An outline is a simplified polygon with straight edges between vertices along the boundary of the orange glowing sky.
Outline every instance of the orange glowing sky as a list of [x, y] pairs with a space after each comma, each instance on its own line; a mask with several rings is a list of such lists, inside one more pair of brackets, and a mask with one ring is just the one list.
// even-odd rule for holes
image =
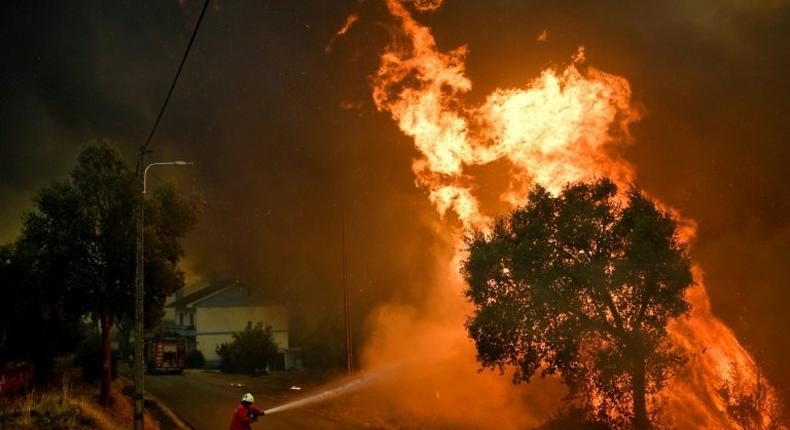
[[[788, 187], [790, 84], [786, 76], [790, 66], [790, 7], [785, 0], [754, 1], [642, 2], [418, 1], [405, 5], [414, 23], [404, 28], [384, 1], [366, 0], [263, 2], [218, 2], [210, 10], [153, 147], [155, 158], [192, 158], [199, 167], [189, 177], [163, 172], [151, 181], [177, 180], [183, 190], [202, 189], [207, 204], [199, 226], [187, 243], [188, 267], [195, 277], [234, 276], [266, 287], [307, 316], [295, 323], [307, 332], [341, 314], [333, 292], [340, 288], [339, 227], [344, 212], [355, 295], [357, 338], [366, 339], [373, 323], [388, 311], [426, 325], [418, 316], [435, 307], [435, 287], [447, 282], [456, 243], [450, 233], [464, 224], [471, 226], [506, 211], [533, 179], [556, 184], [594, 171], [638, 184], [698, 227], [691, 253], [704, 274], [707, 296], [697, 296], [697, 308], [714, 327], [690, 329], [725, 334], [707, 338], [698, 335], [689, 349], [706, 349], [700, 360], [722, 362], [708, 346], [719, 341], [737, 349], [729, 332], [707, 313], [709, 307], [759, 361], [781, 394], [790, 381], [784, 358], [790, 350], [785, 331], [789, 324], [790, 191]], [[3, 244], [13, 240], [37, 188], [67, 175], [83, 142], [98, 138], [114, 138], [130, 156], [149, 127], [199, 9], [197, 2], [150, 1], [129, 5], [80, 2], [40, 7], [31, 2], [1, 5], [3, 17], [13, 17], [0, 30], [7, 65], [0, 72], [0, 233]], [[382, 77], [382, 53], [393, 53], [393, 37], [407, 43], [411, 36], [427, 42], [414, 63], [428, 65], [434, 101], [451, 96], [453, 106], [413, 105], [391, 95], [402, 87], [374, 91], [377, 82], [403, 74], [403, 58], [395, 58]], [[543, 128], [530, 128], [523, 119], [540, 117]], [[442, 293], [438, 296], [451, 308], [464, 306]], [[427, 332], [444, 333], [444, 326], [423, 326]], [[458, 317], [448, 308], [446, 321]], [[576, 56], [584, 45], [584, 61]]]
[[[499, 159], [507, 159], [510, 182], [499, 198], [513, 206], [522, 205], [530, 184], [539, 183], [556, 193], [569, 182], [609, 176], [624, 188], [638, 179], [634, 167], [627, 161], [614, 155], [616, 147], [633, 143], [627, 127], [641, 115], [631, 102], [631, 89], [626, 79], [584, 65], [584, 47], [579, 48], [571, 63], [561, 68], [549, 67], [519, 88], [494, 90], [480, 106], [465, 106], [462, 96], [472, 90], [472, 82], [465, 73], [466, 45], [447, 52], [440, 52], [429, 28], [417, 22], [405, 6], [397, 0], [389, 0], [387, 5], [402, 34], [396, 34], [381, 58], [381, 65], [373, 80], [373, 97], [378, 109], [389, 113], [404, 133], [412, 138], [420, 154], [412, 164], [418, 186], [425, 188], [431, 201], [442, 216], [452, 211], [465, 227], [486, 230], [492, 222], [474, 193], [480, 180], [468, 171], [469, 166], [488, 164]], [[755, 362], [730, 329], [711, 313], [701, 269], [695, 269], [695, 285], [688, 294], [693, 313], [671, 325], [670, 334], [690, 358], [683, 372], [671, 382], [665, 392], [668, 398], [667, 412], [676, 424], [684, 428], [699, 426], [708, 428], [729, 425], [717, 392], [720, 382], [732, 369], [752, 381], [755, 377]], [[696, 235], [695, 224], [675, 211], [681, 225], [688, 226], [680, 232], [686, 241], [693, 241]], [[457, 249], [462, 250], [462, 234], [457, 234]], [[388, 327], [388, 320], [378, 322]]]

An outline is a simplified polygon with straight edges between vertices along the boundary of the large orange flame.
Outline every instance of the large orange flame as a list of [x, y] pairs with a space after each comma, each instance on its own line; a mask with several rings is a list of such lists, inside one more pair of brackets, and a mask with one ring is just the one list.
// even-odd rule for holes
[[[442, 216], [453, 213], [465, 228], [486, 229], [491, 219], [475, 192], [480, 183], [471, 168], [500, 161], [509, 171], [509, 182], [500, 196], [501, 202], [510, 207], [524, 203], [527, 188], [536, 182], [556, 192], [569, 182], [607, 176], [622, 186], [635, 180], [634, 167], [617, 155], [618, 148], [629, 143], [628, 124], [641, 116], [631, 103], [631, 92], [627, 79], [578, 64], [585, 60], [582, 48], [565, 69], [548, 68], [522, 88], [495, 90], [478, 106], [465, 103], [463, 96], [471, 90], [472, 83], [465, 73], [465, 46], [449, 52], [439, 52], [429, 28], [418, 24], [399, 0], [386, 0], [387, 7], [398, 24], [399, 34], [381, 57], [381, 65], [373, 80], [373, 97], [378, 109], [389, 113], [404, 133], [412, 138], [421, 155], [412, 165], [418, 186], [425, 188], [431, 201]], [[703, 282], [701, 269], [694, 267], [696, 285], [688, 291], [688, 299], [693, 307], [692, 316], [673, 322], [670, 328], [671, 336], [686, 352], [690, 360], [665, 391], [668, 397], [667, 418], [682, 428], [731, 428], [716, 390], [733, 365], [745, 378], [753, 377], [756, 366], [753, 359], [738, 341], [731, 330], [712, 314]], [[677, 215], [685, 239], [690, 242], [695, 236], [694, 223]], [[459, 297], [461, 281], [448, 282]], [[456, 307], [454, 312], [465, 313], [469, 307]], [[458, 337], [463, 329], [459, 324], [454, 330]]]
[[[611, 146], [626, 141], [628, 123], [639, 117], [638, 112], [630, 106], [630, 89], [626, 79], [589, 68], [582, 74], [573, 63], [562, 71], [547, 69], [524, 89], [495, 90], [481, 106], [463, 107], [459, 96], [471, 89], [471, 82], [464, 74], [465, 46], [448, 53], [439, 53], [429, 29], [418, 24], [399, 2], [388, 1], [389, 9], [400, 22], [405, 38], [395, 43], [382, 57], [382, 64], [374, 80], [373, 98], [378, 108], [391, 113], [403, 132], [412, 137], [423, 156], [412, 164], [418, 184], [429, 188], [431, 200], [443, 214], [452, 208], [466, 227], [483, 227], [489, 220], [481, 212], [472, 192], [473, 180], [465, 171], [465, 167], [506, 160], [512, 165], [512, 182], [502, 198], [513, 205], [523, 203], [526, 186], [535, 181], [556, 192], [566, 183], [598, 175], [606, 175], [620, 182], [630, 182], [633, 178], [632, 168], [609, 151]], [[621, 138], [611, 135], [613, 125]]]

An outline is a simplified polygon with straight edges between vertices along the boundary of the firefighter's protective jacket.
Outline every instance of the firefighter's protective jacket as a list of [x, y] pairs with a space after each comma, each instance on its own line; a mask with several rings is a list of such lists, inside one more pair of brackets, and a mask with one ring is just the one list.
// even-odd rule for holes
[[255, 421], [252, 414], [250, 410], [242, 404], [239, 404], [235, 410], [232, 418], [229, 430], [251, 430], [250, 424]]

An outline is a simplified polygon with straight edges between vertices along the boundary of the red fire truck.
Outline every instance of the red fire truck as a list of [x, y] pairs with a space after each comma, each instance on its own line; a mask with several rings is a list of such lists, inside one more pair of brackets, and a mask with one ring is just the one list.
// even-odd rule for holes
[[181, 373], [185, 367], [186, 345], [185, 339], [180, 337], [155, 337], [146, 342], [146, 365], [149, 374], [166, 373]]

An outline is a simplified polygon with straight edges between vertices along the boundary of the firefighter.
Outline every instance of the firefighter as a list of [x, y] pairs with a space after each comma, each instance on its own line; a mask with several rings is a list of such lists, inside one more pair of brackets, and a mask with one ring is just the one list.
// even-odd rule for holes
[[242, 396], [240, 403], [236, 408], [232, 417], [230, 426], [230, 430], [251, 430], [251, 423], [256, 422], [259, 416], [264, 415], [263, 411], [253, 405], [254, 401], [254, 397], [251, 393], [247, 393]]

